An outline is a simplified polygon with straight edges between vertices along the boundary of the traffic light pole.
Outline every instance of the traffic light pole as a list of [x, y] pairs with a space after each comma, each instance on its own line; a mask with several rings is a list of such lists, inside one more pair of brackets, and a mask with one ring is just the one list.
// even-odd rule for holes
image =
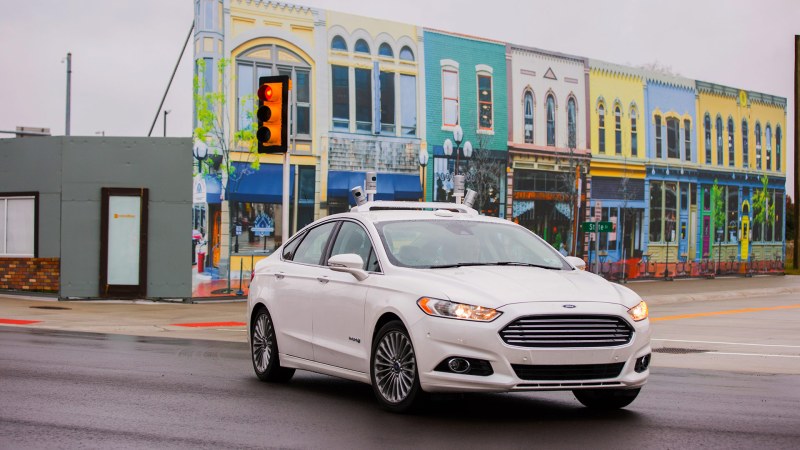
[[290, 83], [288, 94], [289, 92], [288, 125], [288, 138], [292, 143], [284, 154], [283, 171], [282, 217], [282, 242], [286, 242], [290, 236], [289, 224], [290, 190], [289, 192], [290, 184], [289, 180], [290, 176], [290, 150], [294, 151], [295, 144], [293, 126], [294, 96], [292, 87]]

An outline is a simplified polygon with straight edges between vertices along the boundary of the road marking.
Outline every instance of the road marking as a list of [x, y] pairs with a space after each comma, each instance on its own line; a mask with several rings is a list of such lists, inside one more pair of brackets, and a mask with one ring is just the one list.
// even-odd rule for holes
[[650, 339], [653, 341], [675, 342], [690, 343], [717, 344], [728, 345], [751, 346], [769, 347], [790, 348], [800, 348], [800, 346], [790, 345], [768, 344], [741, 343], [728, 342], [712, 341], [701, 341], [687, 340], [665, 339]]
[[789, 355], [767, 354], [741, 353], [720, 352], [707, 352], [706, 354], [726, 355], [741, 356], [750, 356], [767, 357], [790, 358], [800, 358], [800, 355]]
[[659, 317], [650, 319], [651, 322], [665, 321], [703, 317], [709, 317], [713, 316], [734, 314], [754, 312], [769, 311], [792, 309], [796, 309], [800, 308], [800, 304], [793, 305], [787, 305], [771, 307], [755, 308], [745, 308], [733, 310], [719, 311], [700, 313], [689, 314], [669, 316]]
[[247, 325], [243, 322], [200, 322], [198, 323], [187, 323], [171, 324], [171, 326], [176, 326], [197, 328], [202, 327], [239, 327]]
[[20, 320], [10, 319], [0, 318], [0, 324], [21, 325], [28, 325], [38, 323], [42, 322], [41, 321], [31, 320]]

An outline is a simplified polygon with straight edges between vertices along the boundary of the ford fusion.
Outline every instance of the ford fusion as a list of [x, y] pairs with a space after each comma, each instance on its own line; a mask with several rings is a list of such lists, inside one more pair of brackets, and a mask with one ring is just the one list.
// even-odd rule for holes
[[255, 374], [263, 381], [286, 382], [298, 368], [370, 384], [381, 407], [403, 413], [419, 404], [427, 393], [571, 390], [579, 402], [590, 408], [614, 409], [629, 406], [647, 380], [651, 348], [647, 304], [631, 290], [584, 271], [581, 259], [565, 257], [534, 233], [506, 220], [482, 216], [467, 206], [445, 203], [368, 202], [345, 213], [326, 217], [304, 228], [256, 266], [250, 287], [247, 313], [249, 342]]

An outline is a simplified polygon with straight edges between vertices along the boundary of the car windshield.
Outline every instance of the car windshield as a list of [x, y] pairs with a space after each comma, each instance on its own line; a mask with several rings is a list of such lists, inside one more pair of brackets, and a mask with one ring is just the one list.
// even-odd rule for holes
[[512, 265], [531, 266], [557, 270], [571, 270], [571, 268], [556, 250], [533, 233], [517, 225], [465, 220], [419, 220], [415, 221], [394, 221], [377, 223], [376, 226], [391, 263], [397, 266], [415, 268], [443, 268], [473, 265]]

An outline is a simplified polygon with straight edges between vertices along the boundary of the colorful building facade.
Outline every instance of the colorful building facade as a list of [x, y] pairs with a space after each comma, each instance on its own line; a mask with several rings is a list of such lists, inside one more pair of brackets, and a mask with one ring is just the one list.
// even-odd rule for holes
[[590, 153], [587, 98], [589, 81], [588, 61], [584, 58], [510, 44], [505, 47], [509, 84], [509, 133], [509, 179], [511, 187], [507, 197], [507, 217], [535, 232], [557, 248], [564, 246], [565, 251], [578, 255], [579, 239], [578, 217], [584, 216]]
[[592, 158], [590, 171], [592, 200], [589, 215], [591, 219], [612, 222], [615, 228], [612, 232], [600, 234], [599, 243], [588, 245], [589, 261], [595, 261], [595, 247], [598, 253], [597, 260], [604, 263], [628, 260], [635, 263], [641, 259], [645, 247], [644, 218], [646, 206], [645, 189], [647, 149], [646, 108], [644, 93], [645, 79], [642, 70], [590, 59], [590, 113]]
[[[505, 202], [508, 122], [507, 101], [507, 84], [505, 44], [479, 38], [424, 29], [425, 55], [427, 148], [429, 159], [425, 171], [426, 182], [425, 199], [431, 201], [453, 201], [453, 177], [460, 174], [466, 176], [466, 187], [478, 192], [475, 208], [488, 215], [505, 217]], [[456, 148], [450, 157], [444, 153], [444, 140], [454, 140], [453, 132], [459, 125], [464, 132], [461, 152]], [[473, 147], [472, 154], [467, 157], [462, 153], [467, 141]]]

